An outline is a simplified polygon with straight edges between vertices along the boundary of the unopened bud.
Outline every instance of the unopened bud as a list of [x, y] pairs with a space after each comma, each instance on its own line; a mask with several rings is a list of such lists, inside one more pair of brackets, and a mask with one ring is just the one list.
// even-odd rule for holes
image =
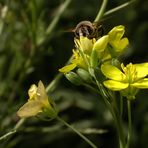
[[79, 68], [77, 71], [77, 73], [80, 77], [81, 79], [88, 83], [91, 83], [92, 82], [92, 78], [88, 71], [87, 71], [83, 69]]
[[91, 66], [92, 68], [96, 68], [98, 63], [98, 59], [99, 61], [98, 56], [96, 50], [93, 50], [91, 54], [90, 61]]
[[107, 35], [106, 35], [102, 37], [96, 41], [93, 47], [93, 50], [96, 50], [98, 52], [103, 52], [106, 47], [108, 43], [109, 36]]
[[76, 85], [80, 85], [84, 82], [83, 81], [77, 74], [73, 72], [68, 72], [70, 73], [65, 74], [65, 77], [72, 83]]
[[108, 33], [109, 35], [109, 41], [116, 40], [120, 40], [124, 34], [125, 31], [125, 27], [122, 25], [120, 25], [115, 27]]

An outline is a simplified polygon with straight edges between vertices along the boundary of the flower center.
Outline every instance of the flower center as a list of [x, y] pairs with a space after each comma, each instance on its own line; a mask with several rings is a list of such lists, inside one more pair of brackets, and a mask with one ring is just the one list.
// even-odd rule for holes
[[126, 80], [130, 83], [133, 83], [137, 78], [137, 74], [136, 67], [131, 63], [127, 65], [126, 64], [126, 68], [124, 65], [121, 65], [123, 71], [126, 76]]

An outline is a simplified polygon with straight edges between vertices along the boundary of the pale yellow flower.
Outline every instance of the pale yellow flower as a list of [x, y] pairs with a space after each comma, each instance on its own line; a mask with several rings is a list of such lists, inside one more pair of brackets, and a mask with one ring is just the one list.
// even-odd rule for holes
[[18, 110], [17, 115], [22, 118], [28, 118], [26, 117], [36, 116], [37, 114], [42, 112], [50, 118], [52, 118], [56, 117], [57, 113], [57, 112], [54, 107], [54, 104], [51, 99], [48, 98], [45, 88], [42, 82], [40, 81], [39, 80], [38, 87], [34, 84], [32, 85], [28, 91], [29, 98], [27, 103], [26, 103]]

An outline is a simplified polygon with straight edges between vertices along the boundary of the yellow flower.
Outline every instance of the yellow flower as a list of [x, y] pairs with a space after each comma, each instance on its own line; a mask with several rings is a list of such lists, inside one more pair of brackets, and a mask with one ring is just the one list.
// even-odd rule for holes
[[122, 38], [125, 32], [125, 27], [121, 25], [115, 27], [108, 33], [109, 37], [109, 42], [112, 47], [113, 47], [114, 51], [115, 52], [119, 54], [123, 52], [126, 47], [129, 43], [128, 38]]
[[34, 84], [32, 85], [28, 91], [29, 98], [27, 103], [26, 103], [18, 110], [17, 115], [22, 118], [26, 118], [28, 117], [35, 116], [39, 113], [43, 112], [46, 115], [51, 118], [55, 118], [57, 115], [57, 113], [54, 107], [54, 105], [52, 101], [52, 100], [49, 99], [46, 92], [45, 88], [42, 82], [40, 81], [39, 80], [38, 87]]
[[93, 45], [96, 40], [94, 39], [96, 38], [90, 39], [86, 38], [88, 37], [80, 36], [80, 38], [78, 39], [75, 38], [74, 40], [76, 47], [76, 48], [80, 50], [86, 54], [90, 54], [92, 51]]
[[85, 69], [87, 69], [87, 65], [84, 60], [81, 56], [78, 50], [73, 50], [73, 57], [71, 61], [71, 64], [65, 66], [58, 70], [63, 73], [67, 73], [76, 68], [77, 67]]
[[[75, 64], [80, 68], [87, 69], [87, 65], [84, 60], [80, 54], [78, 50], [73, 50], [73, 53], [74, 57], [71, 62], [71, 63]], [[90, 58], [88, 56], [85, 57]]]
[[133, 64], [131, 63], [125, 66], [122, 63], [121, 66], [121, 70], [116, 67], [112, 65], [103, 64], [101, 67], [101, 70], [104, 75], [108, 78], [110, 79], [103, 82], [105, 86], [109, 89], [113, 90], [114, 91], [121, 91], [123, 95], [129, 98], [134, 98], [134, 97], [136, 94], [138, 89], [144, 89], [148, 88], [148, 78], [144, 78], [148, 75], [148, 61], [147, 63], [135, 64]]

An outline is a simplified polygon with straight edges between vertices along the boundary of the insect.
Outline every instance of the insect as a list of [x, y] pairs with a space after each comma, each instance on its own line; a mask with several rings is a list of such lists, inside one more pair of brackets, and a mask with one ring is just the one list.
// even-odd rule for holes
[[78, 37], [83, 36], [90, 38], [88, 39], [97, 38], [98, 38], [102, 36], [104, 32], [103, 27], [102, 29], [102, 25], [101, 25], [96, 22], [97, 23], [92, 23], [89, 21], [81, 21], [81, 22], [77, 24], [77, 26], [71, 31], [74, 32], [76, 38], [80, 38]]

